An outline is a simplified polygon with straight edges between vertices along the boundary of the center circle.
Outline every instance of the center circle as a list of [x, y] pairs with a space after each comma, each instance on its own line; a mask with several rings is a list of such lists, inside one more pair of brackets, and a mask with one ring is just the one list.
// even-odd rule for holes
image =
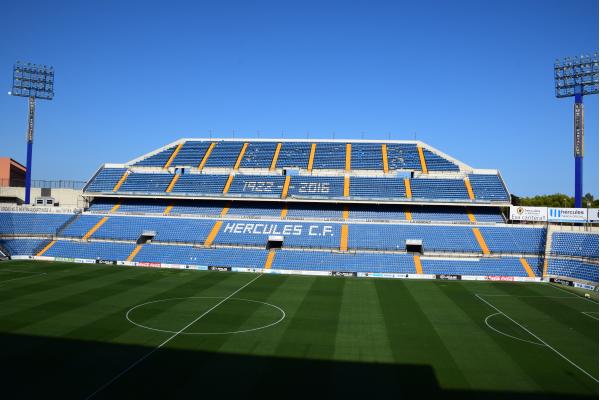
[[184, 335], [218, 335], [250, 332], [265, 329], [280, 323], [286, 316], [284, 310], [275, 305], [262, 301], [239, 298], [213, 297], [202, 296], [204, 297], [187, 297], [160, 299], [137, 305], [128, 310], [125, 316], [129, 322], [139, 327], [154, 331]]

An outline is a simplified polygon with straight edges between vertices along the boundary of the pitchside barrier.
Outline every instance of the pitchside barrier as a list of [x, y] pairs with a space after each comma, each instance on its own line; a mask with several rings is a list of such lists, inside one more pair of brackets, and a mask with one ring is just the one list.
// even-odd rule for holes
[[[17, 260], [37, 260], [67, 262], [89, 264], [104, 264], [122, 266], [133, 266], [149, 268], [159, 268], [176, 269], [245, 272], [269, 274], [294, 275], [325, 276], [340, 276], [345, 277], [349, 276], [361, 278], [415, 279], [424, 280], [454, 280], [477, 281], [501, 281], [524, 282], [555, 282], [550, 278], [507, 276], [479, 276], [444, 274], [416, 274], [394, 273], [349, 272], [341, 271], [321, 271], [299, 270], [284, 270], [255, 268], [211, 266], [157, 263], [147, 262], [134, 262], [113, 260], [72, 258], [37, 256], [14, 256], [10, 259]], [[597, 286], [570, 281], [570, 286], [578, 287], [590, 290], [596, 290]]]

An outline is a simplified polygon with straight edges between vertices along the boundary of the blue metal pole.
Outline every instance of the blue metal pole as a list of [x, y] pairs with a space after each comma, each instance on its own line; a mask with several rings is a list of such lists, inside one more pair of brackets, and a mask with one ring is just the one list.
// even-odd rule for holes
[[27, 159], [26, 168], [25, 197], [25, 204], [30, 204], [31, 177], [32, 161], [32, 152], [33, 142], [28, 140], [27, 147]]
[[29, 97], [29, 111], [28, 120], [27, 143], [27, 156], [26, 171], [25, 194], [25, 204], [30, 204], [31, 177], [32, 167], [32, 156], [33, 138], [34, 126], [35, 104], [35, 97]]
[[584, 135], [583, 112], [583, 95], [581, 91], [577, 91], [575, 95], [574, 135], [574, 145], [575, 167], [575, 208], [582, 208], [583, 186], [583, 153]]

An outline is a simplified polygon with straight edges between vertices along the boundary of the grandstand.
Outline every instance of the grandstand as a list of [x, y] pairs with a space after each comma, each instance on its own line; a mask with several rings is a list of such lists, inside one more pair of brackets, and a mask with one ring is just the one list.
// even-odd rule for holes
[[499, 170], [475, 169], [420, 141], [353, 141], [335, 140], [181, 139], [124, 164], [104, 164], [91, 178], [82, 192], [89, 206], [74, 212], [32, 213], [23, 208], [0, 212], [0, 250], [14, 257], [110, 262], [135, 265], [160, 265], [204, 269], [215, 267], [273, 272], [345, 273], [354, 275], [426, 278], [447, 275], [486, 279], [540, 280], [551, 276], [571, 278], [598, 284], [598, 232], [553, 232], [543, 225], [517, 225], [507, 223], [501, 209], [510, 205], [510, 194]]

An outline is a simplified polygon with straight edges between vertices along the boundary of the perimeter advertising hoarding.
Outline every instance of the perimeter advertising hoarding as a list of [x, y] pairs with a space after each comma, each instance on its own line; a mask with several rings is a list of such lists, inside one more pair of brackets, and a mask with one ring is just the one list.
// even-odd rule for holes
[[550, 207], [552, 208], [548, 208], [548, 222], [562, 222], [583, 223], [587, 222], [588, 214], [587, 209], [581, 208], [554, 208]]
[[585, 223], [590, 222], [596, 223], [599, 222], [599, 209], [595, 208], [558, 208], [538, 207], [510, 206], [510, 219], [518, 221], [547, 222]]
[[547, 207], [534, 207], [514, 206], [510, 206], [510, 219], [512, 220], [527, 221], [546, 222], [548, 213], [547, 212]]

